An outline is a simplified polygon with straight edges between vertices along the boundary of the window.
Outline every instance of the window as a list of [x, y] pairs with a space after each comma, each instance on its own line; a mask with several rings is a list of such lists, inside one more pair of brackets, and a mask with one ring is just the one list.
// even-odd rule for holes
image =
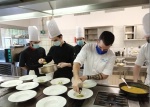
[[10, 48], [10, 46], [15, 45], [25, 45], [26, 44], [26, 40], [24, 39], [28, 39], [28, 32], [29, 31], [20, 29], [6, 28], [0, 28], [0, 48]]

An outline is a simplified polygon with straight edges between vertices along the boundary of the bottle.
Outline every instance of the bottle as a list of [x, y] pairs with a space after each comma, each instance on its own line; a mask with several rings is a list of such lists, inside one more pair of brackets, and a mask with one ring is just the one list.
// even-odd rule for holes
[[124, 50], [122, 52], [122, 56], [125, 56], [125, 47]]
[[124, 56], [124, 51], [122, 51], [122, 56]]

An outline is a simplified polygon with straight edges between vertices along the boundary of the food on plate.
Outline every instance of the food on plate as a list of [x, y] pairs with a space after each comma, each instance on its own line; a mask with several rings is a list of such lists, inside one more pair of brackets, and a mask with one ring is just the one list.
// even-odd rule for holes
[[76, 97], [80, 98], [85, 96], [82, 94], [78, 94], [77, 93]]
[[38, 82], [46, 82], [42, 79], [39, 79]]
[[59, 81], [58, 84], [63, 84], [63, 82], [61, 81]]
[[130, 86], [131, 88], [126, 87], [128, 86], [122, 86], [121, 89], [128, 92], [136, 94], [143, 94], [147, 93], [147, 91], [141, 88]]
[[74, 96], [80, 98], [84, 97], [84, 95], [80, 93], [76, 93], [75, 91]]

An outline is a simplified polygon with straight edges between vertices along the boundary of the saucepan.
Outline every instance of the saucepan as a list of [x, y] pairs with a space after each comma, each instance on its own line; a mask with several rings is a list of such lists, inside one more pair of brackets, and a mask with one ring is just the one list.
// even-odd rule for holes
[[55, 72], [58, 68], [59, 67], [55, 64], [47, 64], [42, 67], [41, 68], [41, 72], [45, 74], [52, 72]]
[[120, 83], [119, 86], [120, 90], [125, 96], [137, 98], [144, 97], [148, 97], [149, 93], [149, 91], [150, 87], [141, 83], [131, 82], [127, 82], [127, 84], [132, 88], [128, 88], [126, 84], [123, 82], [124, 83]]

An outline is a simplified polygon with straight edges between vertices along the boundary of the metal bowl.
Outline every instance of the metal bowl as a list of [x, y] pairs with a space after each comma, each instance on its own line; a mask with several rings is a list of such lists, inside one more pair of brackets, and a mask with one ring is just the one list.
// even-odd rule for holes
[[53, 65], [46, 64], [48, 65], [43, 65], [45, 66], [41, 67], [41, 72], [45, 74], [47, 73], [54, 72], [57, 70], [57, 65], [55, 64], [51, 64]]

